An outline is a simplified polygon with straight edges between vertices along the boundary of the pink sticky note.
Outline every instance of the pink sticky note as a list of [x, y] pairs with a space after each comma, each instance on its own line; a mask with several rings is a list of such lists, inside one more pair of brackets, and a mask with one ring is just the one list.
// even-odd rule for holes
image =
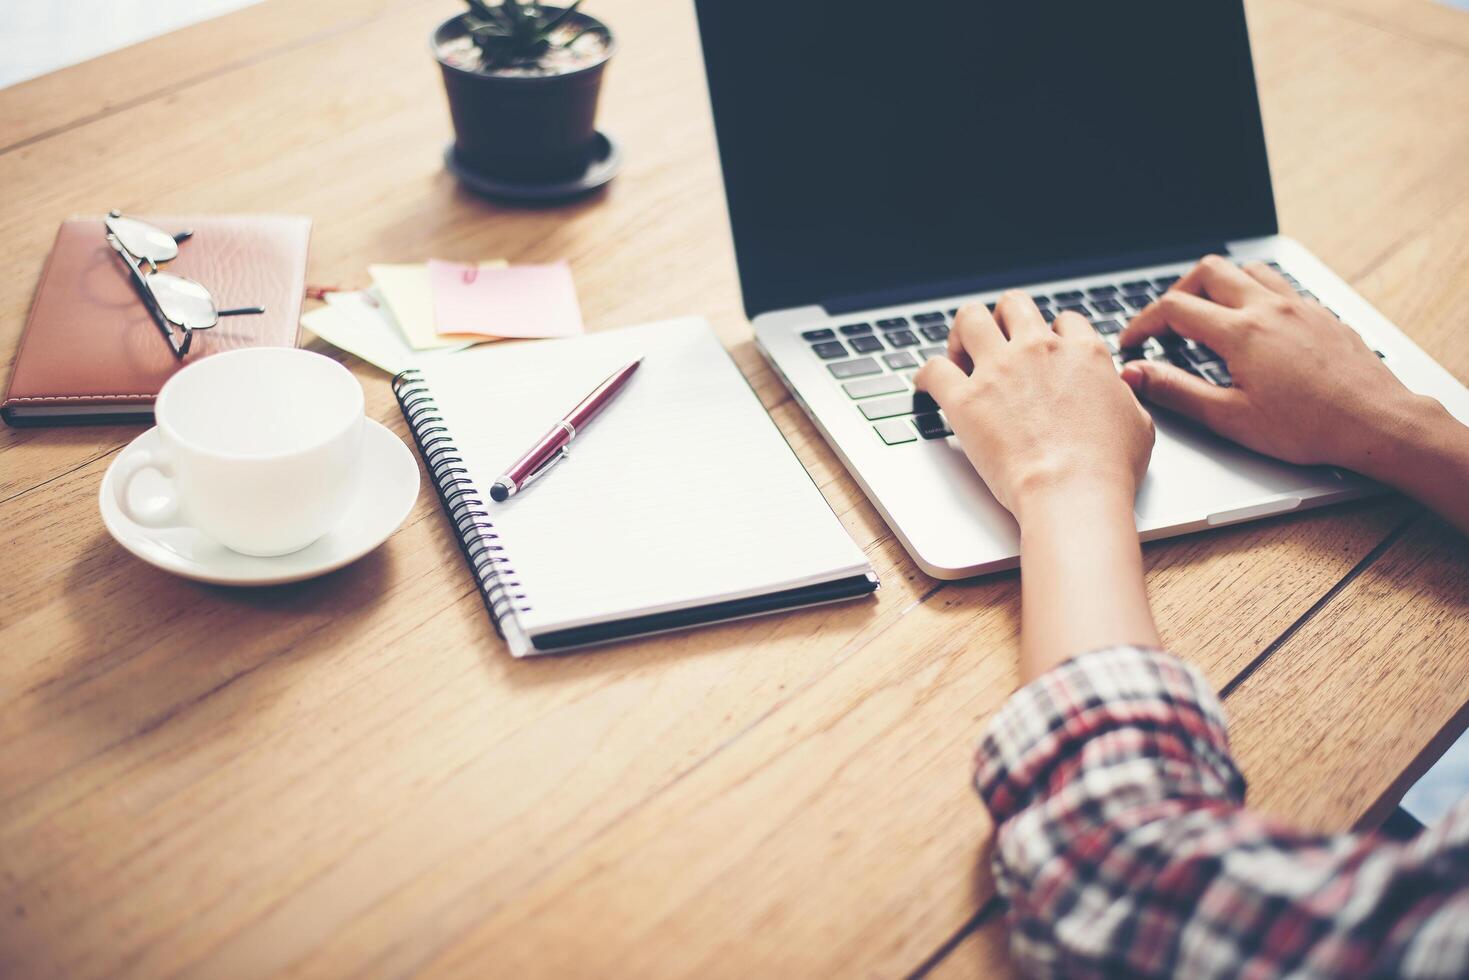
[[430, 259], [428, 267], [438, 334], [470, 334], [498, 338], [534, 338], [571, 336], [585, 332], [570, 270], [564, 262], [542, 265], [524, 265], [493, 268]]

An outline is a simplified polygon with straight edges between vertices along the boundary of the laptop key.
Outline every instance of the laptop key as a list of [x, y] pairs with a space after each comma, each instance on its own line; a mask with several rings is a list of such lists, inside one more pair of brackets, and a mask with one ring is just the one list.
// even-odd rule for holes
[[1124, 296], [1124, 303], [1134, 311], [1140, 311], [1148, 307], [1152, 302], [1151, 294], [1144, 292], [1143, 293], [1129, 294]]
[[937, 413], [916, 414], [912, 421], [920, 436], [926, 440], [941, 439], [953, 434], [942, 415]]
[[893, 446], [918, 441], [913, 429], [904, 419], [891, 419], [874, 425], [874, 430], [886, 445]]
[[1105, 285], [1094, 287], [1087, 290], [1088, 296], [1094, 299], [1101, 299], [1113, 296], [1118, 293], [1118, 287], [1114, 285]]
[[912, 319], [919, 324], [944, 323], [945, 317], [942, 312], [935, 311], [917, 314]]
[[1092, 305], [1098, 313], [1109, 314], [1124, 313], [1124, 306], [1115, 299], [1105, 298], [1092, 301]]
[[944, 347], [931, 347], [924, 348], [919, 352], [925, 360], [932, 359], [938, 357], [943, 357], [947, 355], [947, 349]]
[[884, 331], [888, 331], [902, 329], [908, 327], [908, 319], [901, 317], [878, 320], [876, 325]]
[[814, 344], [811, 349], [817, 356], [825, 360], [830, 360], [847, 356], [847, 350], [841, 342], [834, 341]]
[[1123, 293], [1130, 294], [1145, 292], [1152, 288], [1152, 284], [1147, 280], [1136, 280], [1122, 283], [1121, 288]]
[[877, 336], [859, 336], [852, 339], [848, 342], [854, 351], [858, 353], [870, 353], [885, 349], [882, 342]]
[[920, 412], [936, 412], [937, 406], [930, 396], [921, 391], [887, 398], [881, 398], [860, 402], [859, 407], [866, 418], [872, 421]]
[[889, 368], [895, 371], [900, 371], [911, 368], [916, 368], [919, 364], [910, 353], [906, 352], [885, 354], [883, 358]]
[[1057, 316], [1057, 313], [1048, 307], [1040, 307], [1040, 313], [1047, 323], [1053, 323]]
[[1032, 301], [1038, 306], [1046, 306], [1050, 305], [1052, 301], [1050, 296], [1042, 294], [1038, 294], [1036, 295], [1032, 295]]
[[920, 331], [925, 338], [931, 341], [942, 341], [947, 339], [950, 331], [948, 325], [938, 324], [922, 326]]
[[864, 378], [859, 380], [845, 382], [842, 386], [850, 398], [856, 399], [895, 394], [908, 391], [908, 386], [898, 375], [882, 375], [877, 377]]
[[867, 357], [858, 359], [829, 364], [829, 370], [836, 379], [847, 379], [882, 373], [882, 369], [875, 359]]
[[1155, 287], [1160, 291], [1165, 291], [1181, 279], [1181, 276], [1174, 275], [1172, 276], [1165, 276], [1154, 280]]
[[887, 334], [888, 343], [895, 348], [899, 348], [915, 346], [921, 342], [917, 336], [910, 331], [906, 330], [899, 330]]
[[834, 339], [835, 335], [834, 331], [829, 329], [818, 329], [806, 331], [801, 334], [802, 338], [809, 342], [825, 341]]
[[1112, 319], [1108, 319], [1098, 321], [1092, 325], [1099, 332], [1105, 334], [1115, 334], [1120, 333], [1122, 329], [1122, 325], [1119, 321]]
[[872, 328], [870, 324], [866, 323], [847, 324], [839, 328], [841, 333], [846, 336], [854, 336], [872, 333]]
[[1198, 368], [1198, 373], [1207, 381], [1220, 387], [1232, 387], [1232, 379], [1224, 365], [1217, 364], [1205, 365]]
[[1054, 293], [1054, 298], [1057, 303], [1064, 304], [1074, 303], [1084, 299], [1084, 295], [1082, 291], [1078, 290], [1071, 290]]
[[1071, 312], [1076, 313], [1088, 319], [1091, 319], [1091, 313], [1085, 305], [1072, 304], [1070, 305], [1062, 306], [1059, 311], [1061, 313]]

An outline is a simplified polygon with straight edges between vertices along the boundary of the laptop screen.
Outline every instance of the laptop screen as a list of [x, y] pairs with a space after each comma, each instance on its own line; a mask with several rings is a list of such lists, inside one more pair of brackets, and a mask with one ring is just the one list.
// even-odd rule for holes
[[747, 314], [816, 303], [851, 308], [854, 299], [900, 293], [911, 299], [1013, 284], [1104, 260], [1198, 248], [1276, 231], [1275, 212], [1241, 0], [1126, 0], [1110, 3], [1063, 0], [804, 0], [772, 5], [726, 0], [696, 0]]

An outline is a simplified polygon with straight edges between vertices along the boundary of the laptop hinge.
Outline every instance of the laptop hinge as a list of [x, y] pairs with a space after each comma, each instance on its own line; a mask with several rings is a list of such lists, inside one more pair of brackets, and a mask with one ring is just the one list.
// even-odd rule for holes
[[927, 300], [961, 296], [1034, 283], [1068, 279], [1130, 269], [1192, 261], [1210, 253], [1227, 254], [1228, 244], [1215, 241], [1104, 256], [1061, 263], [1036, 265], [977, 276], [860, 293], [827, 299], [820, 304], [830, 315], [835, 315], [921, 302]]

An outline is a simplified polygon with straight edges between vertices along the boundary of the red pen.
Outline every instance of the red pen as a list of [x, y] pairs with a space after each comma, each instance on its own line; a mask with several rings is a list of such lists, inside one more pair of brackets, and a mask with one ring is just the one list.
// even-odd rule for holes
[[643, 361], [641, 357], [611, 375], [550, 429], [533, 447], [510, 466], [506, 472], [495, 481], [490, 490], [490, 497], [497, 502], [505, 501], [548, 472], [553, 465], [568, 454], [567, 447], [577, 434], [611, 402], [624, 387]]

